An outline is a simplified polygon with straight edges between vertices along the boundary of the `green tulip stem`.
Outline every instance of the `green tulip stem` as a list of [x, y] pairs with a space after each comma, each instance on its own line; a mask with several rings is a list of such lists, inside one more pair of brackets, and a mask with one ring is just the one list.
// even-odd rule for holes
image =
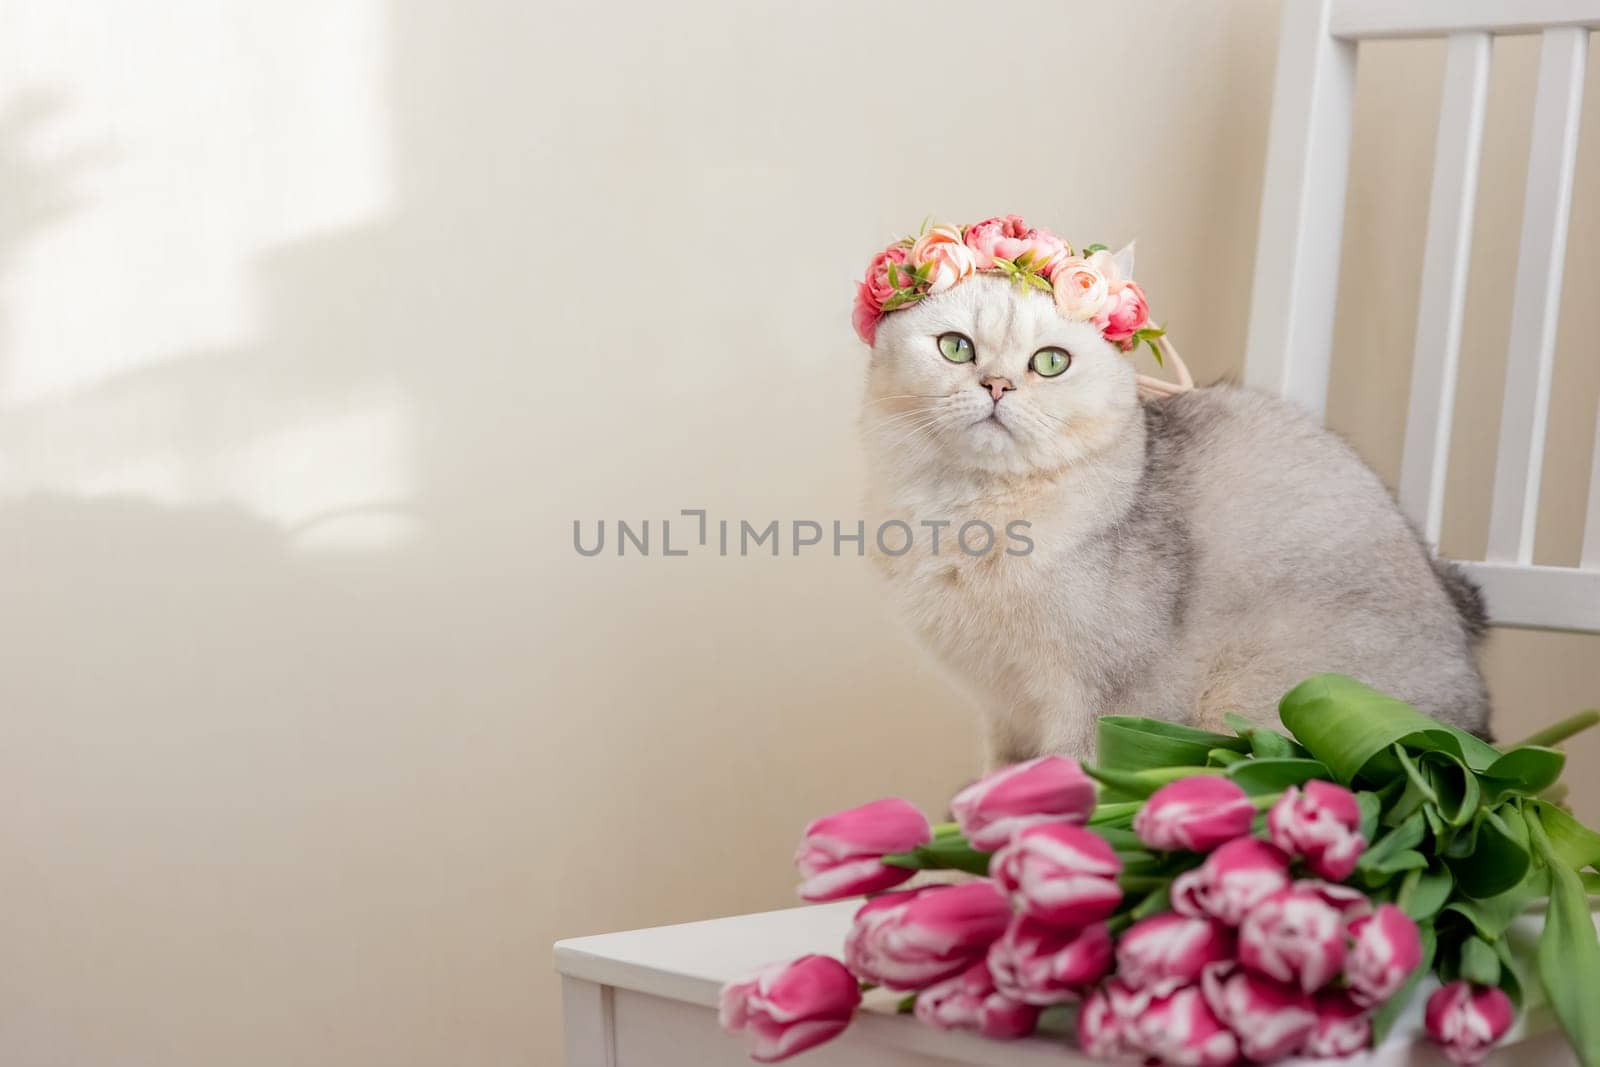
[[1284, 795], [1281, 791], [1276, 793], [1264, 794], [1252, 797], [1251, 801], [1254, 807], [1258, 812], [1270, 810]]
[[1090, 825], [1101, 825], [1131, 816], [1144, 806], [1144, 801], [1138, 801], [1103, 803], [1098, 805], [1088, 821]]
[[1515, 747], [1528, 746], [1552, 746], [1600, 723], [1600, 709], [1590, 709], [1578, 713], [1544, 728], [1527, 737]]
[[959, 835], [961, 831], [958, 823], [954, 822], [947, 822], [932, 825], [932, 835], [935, 839]]

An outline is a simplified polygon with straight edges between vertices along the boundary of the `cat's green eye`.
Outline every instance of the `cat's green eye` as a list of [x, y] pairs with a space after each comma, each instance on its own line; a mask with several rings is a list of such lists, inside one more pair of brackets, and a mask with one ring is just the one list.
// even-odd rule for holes
[[941, 334], [937, 339], [937, 345], [942, 355], [951, 362], [960, 363], [969, 363], [975, 358], [975, 349], [971, 339], [962, 334], [954, 332]]
[[1044, 377], [1053, 377], [1061, 374], [1070, 366], [1071, 357], [1065, 350], [1053, 347], [1039, 349], [1032, 357], [1031, 366], [1034, 371]]

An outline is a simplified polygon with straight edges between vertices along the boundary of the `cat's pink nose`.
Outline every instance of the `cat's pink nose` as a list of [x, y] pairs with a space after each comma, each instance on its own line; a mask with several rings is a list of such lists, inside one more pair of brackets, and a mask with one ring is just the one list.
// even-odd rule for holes
[[998, 401], [1005, 392], [1014, 390], [1015, 386], [1008, 378], [994, 376], [986, 376], [980, 379], [980, 385], [989, 391], [994, 401]]

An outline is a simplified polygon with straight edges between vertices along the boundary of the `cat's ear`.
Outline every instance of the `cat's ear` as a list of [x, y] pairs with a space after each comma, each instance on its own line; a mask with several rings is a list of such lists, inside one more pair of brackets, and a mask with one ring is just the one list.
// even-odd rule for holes
[[1131, 241], [1113, 255], [1113, 261], [1122, 279], [1131, 281], [1134, 277], [1135, 255], [1135, 242]]

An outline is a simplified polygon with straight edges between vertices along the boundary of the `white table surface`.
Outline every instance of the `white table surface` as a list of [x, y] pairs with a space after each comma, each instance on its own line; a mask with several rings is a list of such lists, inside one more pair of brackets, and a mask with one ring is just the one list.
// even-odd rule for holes
[[[725, 1035], [717, 1028], [715, 1010], [720, 986], [771, 962], [816, 952], [838, 957], [857, 900], [564, 940], [554, 946], [556, 968], [563, 976], [568, 1067], [663, 1067], [682, 1064], [696, 1067], [744, 1063], [742, 1038]], [[1065, 1046], [1060, 1036], [1040, 1036], [1013, 1042], [992, 1041], [966, 1032], [940, 1032], [894, 1012], [897, 995], [877, 991], [867, 996], [863, 1011], [841, 1038], [795, 1059], [801, 1067], [873, 1065], [963, 1064], [1014, 1067], [1037, 1064], [1071, 1067], [1093, 1063]], [[1341, 1061], [1295, 1061], [1300, 1065], [1335, 1062], [1366, 1067], [1446, 1067], [1448, 1062], [1420, 1037], [1423, 995], [1416, 998], [1388, 1041], [1370, 1054]], [[1519, 1067], [1564, 1067], [1577, 1062], [1547, 1019], [1537, 1019], [1534, 1036], [1504, 1047], [1488, 1062]], [[1540, 917], [1528, 916], [1513, 930], [1521, 937], [1536, 937]]]

